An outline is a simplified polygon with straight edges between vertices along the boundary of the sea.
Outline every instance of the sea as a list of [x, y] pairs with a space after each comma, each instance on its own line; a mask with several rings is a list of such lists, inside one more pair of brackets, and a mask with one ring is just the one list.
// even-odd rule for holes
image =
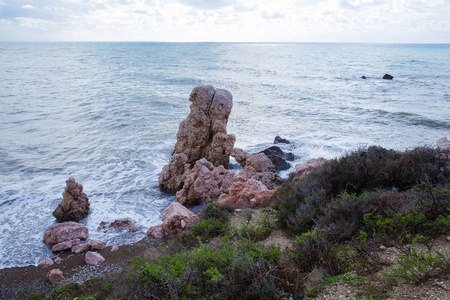
[[[254, 154], [272, 145], [277, 134], [292, 143], [279, 145], [284, 151], [293, 153], [296, 158], [292, 165], [317, 157], [335, 158], [362, 147], [377, 145], [390, 149], [403, 150], [421, 146], [436, 146], [435, 141], [442, 137], [450, 137], [450, 44], [239, 43], [17, 42], [11, 43], [1, 42], [0, 47], [0, 268], [35, 265], [44, 258], [57, 256], [43, 241], [44, 230], [57, 221], [51, 214], [62, 199], [66, 179], [73, 176], [83, 187], [91, 202], [90, 215], [80, 222], [90, 229], [90, 238], [104, 240], [109, 245], [121, 245], [135, 242], [143, 238], [148, 228], [161, 223], [162, 211], [176, 198], [158, 188], [158, 175], [169, 160], [173, 151], [179, 124], [189, 113], [189, 95], [196, 86], [209, 85], [230, 91], [233, 96], [233, 106], [228, 125], [228, 132], [236, 136], [236, 146]], [[110, 222], [126, 217], [135, 223], [140, 231], [134, 233], [96, 230], [102, 221]], [[382, 80], [384, 73], [394, 76], [394, 80]], [[289, 169], [280, 175], [288, 176]]]

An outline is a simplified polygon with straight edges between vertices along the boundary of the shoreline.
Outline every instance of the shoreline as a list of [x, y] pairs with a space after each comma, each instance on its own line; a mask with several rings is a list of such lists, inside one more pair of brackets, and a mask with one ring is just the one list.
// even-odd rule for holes
[[125, 271], [126, 267], [130, 266], [130, 262], [136, 257], [141, 256], [145, 253], [152, 256], [164, 251], [160, 249], [170, 240], [170, 237], [165, 237], [161, 239], [156, 239], [149, 236], [146, 236], [137, 242], [120, 246], [117, 252], [111, 252], [112, 246], [108, 246], [101, 250], [95, 250], [105, 258], [105, 262], [95, 266], [85, 264], [85, 253], [78, 254], [74, 254], [68, 251], [62, 252], [59, 256], [62, 260], [60, 264], [55, 264], [49, 267], [42, 269], [35, 265], [6, 268], [0, 269], [0, 299], [20, 299], [19, 290], [29, 291], [40, 290], [52, 290], [55, 286], [47, 280], [46, 275], [51, 269], [60, 269], [66, 278], [58, 284], [64, 285], [72, 283], [78, 283], [95, 278], [107, 276], [116, 273]]

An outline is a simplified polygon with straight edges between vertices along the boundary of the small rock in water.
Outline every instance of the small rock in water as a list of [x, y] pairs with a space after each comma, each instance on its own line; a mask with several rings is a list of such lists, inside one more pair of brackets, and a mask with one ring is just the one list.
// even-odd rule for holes
[[366, 76], [362, 76], [361, 79], [367, 79], [367, 77]]
[[286, 139], [279, 137], [281, 136], [276, 136], [273, 143], [275, 144], [282, 143], [286, 144], [290, 144], [290, 141]]
[[127, 229], [130, 232], [134, 232], [138, 231], [138, 229], [132, 221], [128, 219], [118, 219], [113, 222], [108, 222], [102, 221], [97, 229], [98, 230], [102, 230], [102, 229], [106, 232], [111, 229], [114, 229], [115, 231], [119, 231]]
[[44, 259], [39, 263], [38, 267], [44, 269], [54, 264], [53, 260], [50, 258], [46, 258]]
[[63, 193], [63, 198], [62, 200], [54, 211], [53, 214], [55, 218], [62, 222], [67, 221], [78, 221], [86, 217], [89, 212], [90, 205], [89, 200], [87, 196], [83, 191], [83, 186], [76, 182], [74, 178], [70, 177], [66, 182], [66, 187]]
[[101, 250], [105, 248], [106, 246], [106, 242], [99, 240], [88, 240], [86, 243], [94, 249], [99, 250]]
[[51, 283], [55, 283], [60, 281], [64, 279], [64, 276], [62, 271], [58, 269], [52, 269], [47, 273], [46, 277]]
[[96, 265], [100, 263], [105, 261], [105, 258], [98, 253], [96, 252], [87, 252], [85, 258], [85, 260], [86, 264], [91, 265]]
[[391, 80], [394, 78], [392, 75], [386, 74], [382, 77], [384, 78], [382, 79]]

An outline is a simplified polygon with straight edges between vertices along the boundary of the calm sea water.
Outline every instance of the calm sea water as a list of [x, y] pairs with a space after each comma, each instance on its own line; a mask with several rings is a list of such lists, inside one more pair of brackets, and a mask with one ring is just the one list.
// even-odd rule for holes
[[[171, 157], [179, 124], [189, 113], [189, 94], [195, 86], [208, 84], [229, 90], [234, 95], [234, 105], [227, 130], [237, 136], [236, 146], [255, 153], [270, 145], [277, 134], [293, 142], [283, 148], [298, 156], [296, 163], [315, 157], [334, 158], [359, 147], [375, 144], [400, 150], [421, 145], [435, 146], [435, 141], [444, 136], [450, 137], [450, 45], [297, 44], [133, 43], [0, 43], [0, 268], [35, 264], [45, 257], [54, 255], [42, 241], [44, 230], [55, 221], [52, 212], [60, 201], [66, 179], [71, 176], [83, 185], [91, 203], [91, 214], [81, 222], [88, 227], [92, 237], [118, 245], [139, 240], [150, 226], [160, 223], [162, 210], [175, 198], [158, 190], [158, 174]], [[123, 232], [106, 234], [96, 230], [101, 221], [112, 221], [118, 218], [130, 218], [141, 230], [136, 233]], [[396, 77], [391, 81], [381, 80], [386, 72]], [[368, 80], [359, 79], [364, 74]]]

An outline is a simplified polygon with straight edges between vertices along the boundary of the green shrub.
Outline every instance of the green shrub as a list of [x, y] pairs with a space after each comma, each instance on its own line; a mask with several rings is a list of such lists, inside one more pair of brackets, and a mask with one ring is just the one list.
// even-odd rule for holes
[[45, 299], [45, 292], [40, 293], [38, 292], [25, 292], [24, 290], [20, 289], [19, 288], [19, 293], [23, 298], [32, 300], [36, 300]]
[[[426, 182], [428, 186], [434, 187], [439, 184], [443, 186], [450, 182], [450, 156], [442, 154], [433, 148], [420, 147], [409, 151], [399, 152], [373, 146], [366, 149], [359, 150], [337, 159], [330, 160], [321, 167], [300, 179], [292, 177], [279, 188], [274, 195], [274, 205], [279, 208], [278, 217], [281, 226], [288, 229], [297, 234], [308, 231], [315, 224], [313, 220], [323, 215], [326, 204], [331, 202], [335, 198], [342, 194], [360, 195], [364, 192], [383, 189], [405, 191]], [[354, 202], [355, 207], [341, 207], [350, 212], [357, 208], [358, 204]], [[426, 193], [432, 194], [432, 191], [417, 191], [426, 197]], [[432, 207], [437, 208], [438, 201], [434, 201]], [[384, 202], [388, 206], [394, 203]], [[434, 192], [433, 197], [438, 197]], [[441, 196], [441, 200], [446, 198]], [[351, 230], [356, 230], [353, 226]]]
[[131, 282], [134, 286], [130, 291], [132, 297], [173, 299], [182, 298], [230, 298], [257, 299], [267, 297], [274, 298], [277, 294], [271, 272], [276, 269], [281, 255], [281, 250], [275, 246], [265, 248], [248, 240], [239, 240], [232, 244], [230, 237], [224, 237], [209, 245], [200, 244], [198, 248], [180, 252], [172, 256], [162, 256], [150, 262], [140, 259], [133, 261], [133, 270], [130, 276]]

